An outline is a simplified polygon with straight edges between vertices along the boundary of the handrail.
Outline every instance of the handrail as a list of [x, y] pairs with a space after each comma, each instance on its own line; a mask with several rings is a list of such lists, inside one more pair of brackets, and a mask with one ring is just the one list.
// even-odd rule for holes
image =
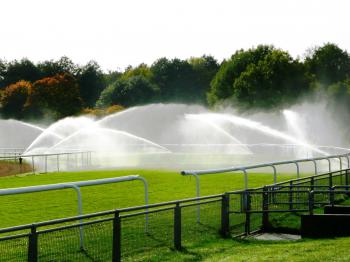
[[263, 167], [267, 167], [273, 165], [278, 165], [295, 164], [296, 162], [300, 163], [302, 162], [306, 162], [331, 159], [335, 158], [344, 157], [350, 158], [349, 157], [350, 153], [345, 154], [336, 155], [321, 157], [313, 158], [309, 158], [293, 160], [282, 161], [266, 163], [261, 164], [244, 166], [236, 167], [231, 167], [219, 169], [197, 170], [191, 170], [185, 171], [187, 170], [181, 171], [182, 176], [183, 175], [191, 175], [193, 174], [202, 175], [220, 173], [224, 173], [228, 172], [239, 171], [250, 169], [254, 169]]
[[[199, 170], [181, 171], [181, 175], [190, 175], [195, 176], [197, 181], [199, 182], [198, 175], [204, 175], [220, 173], [224, 173], [238, 171], [242, 171], [244, 174], [244, 179], [245, 189], [249, 188], [248, 187], [248, 175], [247, 170], [260, 168], [265, 167], [273, 167], [274, 173], [274, 183], [278, 182], [277, 181], [276, 176], [276, 166], [290, 164], [295, 164], [297, 168], [297, 177], [300, 177], [299, 171], [300, 172], [298, 163], [307, 162], [313, 162], [315, 171], [315, 175], [317, 175], [317, 165], [316, 161], [321, 160], [327, 160], [329, 163], [329, 171], [331, 171], [330, 159], [340, 159], [341, 164], [341, 157], [346, 157], [348, 164], [348, 169], [350, 166], [350, 162], [349, 157], [350, 153], [346, 153], [348, 154], [335, 155], [322, 157], [291, 160], [275, 162], [244, 166], [237, 167], [233, 167], [218, 169]], [[197, 197], [199, 191], [197, 185]], [[342, 170], [342, 165], [341, 168]]]
[[49, 156], [64, 155], [80, 154], [83, 153], [91, 153], [94, 151], [75, 151], [71, 152], [65, 152], [51, 153], [35, 154], [22, 154], [21, 156], [22, 158], [31, 157]]
[[[0, 195], [9, 195], [29, 193], [63, 189], [72, 188], [76, 191], [77, 195], [78, 207], [78, 215], [83, 215], [82, 195], [81, 194], [80, 187], [114, 183], [138, 180], [142, 181], [144, 186], [145, 196], [144, 194], [146, 208], [148, 205], [148, 185], [146, 179], [138, 175], [130, 175], [128, 176], [119, 177], [100, 179], [94, 180], [80, 181], [63, 183], [43, 185], [16, 188], [0, 189]], [[84, 249], [84, 234], [83, 229], [84, 228], [80, 227], [80, 248]], [[145, 229], [147, 232], [148, 224], [148, 215], [146, 215]], [[84, 221], [80, 220], [81, 224]]]
[[[297, 178], [300, 178], [300, 172], [299, 163], [306, 162], [313, 162], [314, 166], [314, 172], [316, 176], [318, 172], [317, 167], [317, 162], [315, 161], [322, 160], [327, 160], [328, 162], [329, 172], [331, 172], [331, 163], [330, 159], [334, 159], [335, 158], [340, 160], [340, 171], [342, 168], [342, 162], [341, 160], [343, 156], [347, 158], [348, 169], [350, 166], [350, 162], [349, 158], [350, 152], [345, 154], [341, 154], [329, 156], [321, 157], [292, 160], [274, 162], [252, 165], [236, 167], [233, 167], [218, 169], [199, 170], [181, 171], [181, 175], [185, 176], [188, 175], [194, 176], [196, 180], [196, 196], [200, 198], [200, 180], [199, 175], [206, 175], [211, 174], [224, 173], [238, 171], [242, 171], [244, 175], [244, 184], [245, 189], [248, 189], [248, 174], [247, 170], [260, 168], [265, 167], [273, 167], [273, 172], [274, 184], [277, 184], [277, 173], [276, 166], [284, 165], [289, 164], [295, 164], [297, 172]], [[198, 205], [197, 210], [197, 222], [200, 223], [200, 208]]]

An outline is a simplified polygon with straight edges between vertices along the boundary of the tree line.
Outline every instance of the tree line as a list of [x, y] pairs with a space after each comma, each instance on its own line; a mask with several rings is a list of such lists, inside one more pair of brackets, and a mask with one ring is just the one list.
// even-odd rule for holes
[[238, 50], [229, 58], [220, 63], [212, 56], [193, 57], [188, 60], [160, 58], [150, 65], [143, 64], [120, 71], [103, 72], [98, 64], [92, 61], [82, 66], [74, 64], [69, 58], [63, 57], [56, 61], [52, 60], [41, 62], [36, 64], [27, 59], [9, 61], [0, 60], [0, 113], [3, 118], [32, 119], [49, 117], [55, 119], [85, 113], [101, 115], [117, 111], [132, 106], [160, 102], [166, 103], [175, 102], [207, 105], [213, 107], [223, 104], [232, 105], [243, 110], [252, 109], [273, 109], [293, 103], [314, 92], [321, 91], [345, 105], [349, 105], [350, 99], [350, 55], [333, 43], [328, 43], [322, 46], [309, 50], [304, 59], [294, 58], [286, 51], [267, 45], [260, 45], [254, 48]]

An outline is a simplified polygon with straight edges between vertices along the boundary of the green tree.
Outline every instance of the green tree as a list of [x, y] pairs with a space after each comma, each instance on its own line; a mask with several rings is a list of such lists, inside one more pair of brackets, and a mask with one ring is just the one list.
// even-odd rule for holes
[[343, 81], [340, 81], [329, 86], [328, 85], [327, 92], [327, 93], [336, 103], [346, 105], [347, 108], [350, 109], [350, 78], [348, 78]]
[[121, 78], [125, 80], [132, 77], [137, 76], [142, 76], [147, 79], [151, 79], [152, 77], [152, 72], [148, 66], [145, 64], [143, 63], [134, 68], [130, 66], [126, 68], [125, 72], [122, 74]]
[[280, 105], [281, 104], [292, 103], [304, 92], [308, 91], [309, 82], [305, 75], [305, 72], [303, 66], [300, 62], [293, 60], [287, 53], [280, 50], [273, 50], [256, 64], [250, 64], [244, 72], [239, 77], [234, 80], [233, 87], [233, 97], [235, 101], [248, 107], [265, 108], [272, 108]]
[[21, 80], [25, 80], [28, 81], [33, 82], [41, 78], [40, 70], [29, 60], [27, 59], [23, 59], [19, 61], [15, 60], [7, 64], [5, 72], [3, 72], [3, 79], [2, 79], [0, 88], [4, 88], [9, 85], [17, 82]]
[[312, 50], [305, 60], [305, 64], [309, 73], [314, 76], [315, 80], [319, 82], [325, 86], [345, 80], [350, 74], [350, 58], [349, 54], [345, 51], [341, 49], [335, 44], [328, 43], [323, 46]]
[[72, 75], [76, 75], [77, 74], [79, 70], [78, 66], [73, 63], [72, 60], [67, 57], [63, 56], [58, 60], [57, 61], [49, 60], [42, 62], [38, 63], [37, 67], [40, 71], [41, 75], [41, 78], [50, 77], [54, 76], [58, 74], [62, 74], [67, 73]]
[[270, 46], [259, 46], [255, 49], [250, 49], [246, 51], [240, 50], [233, 55], [230, 60], [224, 62], [213, 80], [211, 84], [211, 89], [208, 95], [209, 104], [213, 105], [224, 100], [229, 100], [234, 103], [248, 108], [250, 107], [271, 108], [287, 102], [290, 103], [299, 97], [308, 90], [309, 81], [305, 73], [305, 68], [302, 63], [292, 58], [288, 53]]
[[126, 79], [119, 79], [114, 83], [110, 85], [104, 90], [103, 90], [99, 99], [96, 103], [97, 107], [104, 108], [116, 104], [121, 105], [125, 107], [143, 104], [150, 103], [156, 95], [157, 91], [157, 87], [151, 83], [148, 79], [141, 75], [137, 75]]
[[206, 95], [210, 89], [210, 83], [216, 74], [219, 68], [219, 65], [216, 59], [211, 56], [207, 56], [203, 55], [205, 56], [194, 58], [195, 57], [190, 58], [188, 62], [190, 63], [194, 72], [195, 84], [198, 95], [193, 102], [199, 102], [205, 104], [207, 103]]
[[0, 87], [2, 86], [2, 82], [4, 78], [6, 71], [6, 62], [0, 59]]
[[99, 66], [95, 61], [91, 61], [80, 69], [77, 76], [78, 82], [80, 89], [80, 93], [83, 100], [85, 106], [91, 107], [91, 106], [95, 105], [96, 101], [99, 97], [102, 91], [105, 87], [104, 77], [102, 71]]
[[122, 73], [118, 71], [110, 71], [107, 73], [103, 74], [103, 76], [104, 82], [106, 87], [110, 85], [116, 81], [121, 77]]
[[151, 67], [152, 75], [152, 82], [158, 85], [160, 90], [160, 98], [162, 102], [193, 102], [197, 99], [200, 94], [196, 81], [195, 73], [192, 67], [188, 61], [181, 60], [176, 58], [172, 60], [169, 60], [165, 58], [161, 58], [154, 63]]
[[243, 49], [238, 51], [233, 54], [229, 60], [223, 62], [214, 78], [212, 79], [210, 90], [208, 94], [208, 101], [211, 106], [221, 100], [229, 98], [233, 95], [233, 84], [234, 80], [240, 76], [247, 68], [251, 64], [257, 64], [265, 55], [273, 50], [272, 46], [261, 45], [256, 48], [251, 49], [244, 51]]

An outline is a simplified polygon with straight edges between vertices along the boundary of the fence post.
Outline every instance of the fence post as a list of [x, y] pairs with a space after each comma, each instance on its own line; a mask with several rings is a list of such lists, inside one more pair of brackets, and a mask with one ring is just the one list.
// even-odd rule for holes
[[245, 234], [248, 235], [250, 234], [250, 217], [251, 201], [251, 197], [248, 191], [245, 191], [245, 211], [246, 215], [245, 230]]
[[314, 177], [311, 177], [310, 180], [310, 190], [313, 191], [314, 189]]
[[181, 250], [181, 208], [178, 202], [176, 205], [174, 209], [174, 246], [176, 250]]
[[34, 160], [34, 156], [32, 156], [32, 172], [34, 175], [35, 171], [35, 167]]
[[57, 172], [61, 171], [60, 170], [59, 161], [59, 154], [57, 154]]
[[45, 155], [45, 173], [47, 173], [47, 155]]
[[308, 202], [309, 206], [309, 214], [312, 215], [313, 215], [314, 199], [314, 191], [309, 191], [309, 198], [308, 200], [309, 204]]
[[268, 189], [269, 188], [265, 187], [263, 189], [263, 203], [262, 210], [263, 208], [262, 220], [263, 230], [266, 230], [269, 226], [269, 215], [268, 211], [269, 197]]
[[115, 262], [120, 262], [121, 260], [121, 220], [119, 215], [119, 211], [116, 211], [114, 216], [113, 223], [113, 240], [112, 257], [112, 261]]
[[348, 185], [349, 187], [349, 171], [347, 168], [345, 172], [345, 178], [346, 188], [347, 192], [349, 189]]
[[228, 237], [230, 232], [229, 225], [230, 225], [229, 218], [229, 196], [226, 192], [223, 196], [222, 194], [221, 209], [221, 234], [223, 238]]
[[36, 226], [33, 224], [31, 228], [31, 232], [29, 236], [28, 251], [28, 261], [31, 262], [37, 262], [38, 260], [38, 235], [36, 231]]
[[289, 188], [289, 210], [292, 210], [293, 208], [293, 181], [290, 181]]
[[334, 193], [334, 187], [330, 187], [330, 203], [333, 207], [334, 205], [335, 196]]
[[23, 171], [22, 164], [23, 159], [20, 155], [19, 159], [20, 173], [24, 172]]

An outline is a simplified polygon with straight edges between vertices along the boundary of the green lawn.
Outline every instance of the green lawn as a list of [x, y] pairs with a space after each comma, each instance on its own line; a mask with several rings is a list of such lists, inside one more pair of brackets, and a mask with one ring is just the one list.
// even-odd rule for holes
[[224, 262], [231, 261], [308, 261], [350, 261], [350, 255], [349, 248], [350, 242], [350, 238], [339, 238], [335, 239], [310, 240], [312, 239], [293, 241], [273, 241], [243, 240], [221, 239], [187, 247], [183, 252], [175, 252], [165, 248], [160, 249], [152, 255], [141, 254], [132, 258], [132, 261], [195, 261], [215, 262], [220, 261]]
[[[251, 239], [238, 240], [234, 239], [221, 239], [218, 233], [220, 226], [220, 202], [216, 202], [209, 205], [203, 206], [201, 212], [201, 224], [196, 223], [196, 206], [182, 208], [182, 242], [184, 249], [180, 251], [173, 251], [173, 210], [150, 214], [150, 226], [148, 235], [144, 233], [144, 217], [140, 216], [122, 219], [122, 256], [125, 261], [348, 261], [350, 257], [348, 250], [350, 238], [315, 240], [283, 241], [259, 241]], [[94, 179], [138, 174], [146, 178], [149, 184], [149, 193], [150, 203], [193, 197], [195, 196], [195, 181], [193, 177], [183, 177], [177, 172], [158, 170], [119, 170], [117, 171], [97, 171], [22, 175], [0, 178], [0, 188], [8, 188]], [[84, 227], [86, 239], [86, 253], [79, 252], [78, 245], [78, 228], [63, 230], [48, 234], [42, 234], [39, 238], [40, 250], [39, 254], [41, 261], [91, 261], [91, 257], [99, 261], [110, 261], [111, 255], [111, 248], [112, 226], [111, 221]], [[76, 198], [74, 190], [66, 190], [35, 193], [12, 196], [1, 196], [0, 201], [0, 227], [10, 226], [63, 217], [76, 215]], [[143, 197], [143, 187], [140, 181], [88, 187], [82, 188], [84, 207], [84, 213], [88, 213], [122, 207], [144, 204]], [[210, 195], [243, 188], [243, 174], [229, 174], [207, 175], [201, 177], [201, 195]], [[3, 255], [8, 261], [16, 261], [26, 256], [27, 243], [17, 240], [0, 243], [0, 262]], [[260, 186], [273, 183], [272, 174], [252, 173], [249, 180], [250, 187]], [[297, 225], [298, 217], [291, 214], [276, 217], [274, 224], [278, 227]], [[294, 178], [291, 174], [279, 174], [278, 181]]]
[[[174, 171], [156, 170], [115, 170], [113, 171], [94, 171], [72, 172], [12, 176], [0, 178], [0, 188], [9, 188], [77, 181], [131, 175], [140, 175], [148, 180], [149, 187], [149, 199], [150, 203], [154, 203], [186, 198], [195, 197], [196, 191], [195, 179], [192, 177], [185, 177]], [[61, 190], [0, 197], [0, 227], [4, 227], [77, 215], [77, 208], [76, 193], [71, 189]], [[128, 182], [87, 187], [82, 187], [83, 205], [83, 212], [88, 213], [144, 204], [144, 195], [143, 185], [141, 181]], [[208, 195], [217, 194], [238, 189], [242, 189], [244, 184], [242, 173], [227, 173], [225, 174], [207, 175], [201, 176], [201, 196]], [[273, 183], [273, 178], [272, 174], [257, 174], [251, 173], [249, 176], [249, 187], [254, 187]], [[281, 174], [277, 177], [279, 181], [294, 178], [296, 175], [286, 174]]]

